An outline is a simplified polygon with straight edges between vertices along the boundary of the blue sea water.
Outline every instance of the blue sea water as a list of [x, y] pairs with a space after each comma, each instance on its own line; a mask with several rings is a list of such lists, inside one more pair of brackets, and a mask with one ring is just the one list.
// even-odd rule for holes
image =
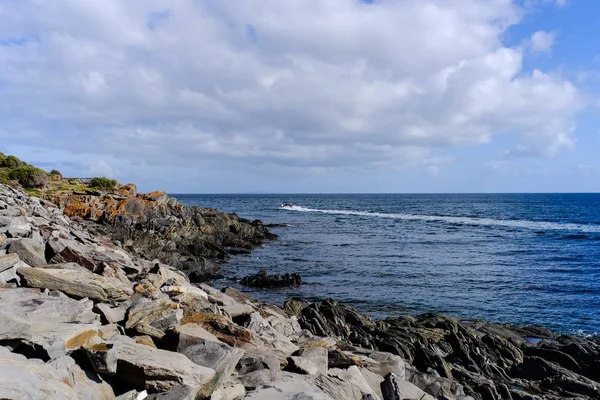
[[[292, 296], [310, 299], [335, 298], [377, 318], [434, 311], [466, 318], [480, 318], [498, 322], [541, 325], [560, 332], [589, 335], [600, 333], [600, 194], [394, 194], [320, 195], [175, 195], [183, 204], [213, 208], [236, 213], [242, 217], [287, 225], [271, 229], [281, 237], [246, 255], [235, 256], [224, 267], [228, 278], [214, 283], [218, 286], [239, 286], [235, 280], [264, 268], [270, 273], [298, 272], [306, 284], [301, 287], [271, 290], [243, 289], [255, 297], [280, 304]], [[291, 203], [294, 207], [282, 208], [282, 203]]]

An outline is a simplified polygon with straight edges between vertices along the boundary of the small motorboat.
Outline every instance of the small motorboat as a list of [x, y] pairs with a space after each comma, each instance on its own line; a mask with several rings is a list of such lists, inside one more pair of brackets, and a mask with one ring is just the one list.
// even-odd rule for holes
[[280, 206], [283, 208], [291, 208], [293, 205], [290, 203], [284, 203]]

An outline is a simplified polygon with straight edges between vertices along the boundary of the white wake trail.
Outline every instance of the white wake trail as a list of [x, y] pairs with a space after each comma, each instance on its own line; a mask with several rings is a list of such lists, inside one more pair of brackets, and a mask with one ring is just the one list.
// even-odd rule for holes
[[548, 230], [554, 230], [575, 231], [589, 233], [600, 233], [600, 226], [583, 224], [520, 220], [503, 220], [488, 218], [480, 218], [410, 214], [396, 213], [381, 213], [364, 211], [325, 209], [315, 209], [293, 205], [289, 206], [282, 206], [281, 209], [292, 211], [330, 214], [339, 215], [349, 215], [384, 218], [414, 221], [430, 221], [479, 226], [497, 226], [545, 231]]

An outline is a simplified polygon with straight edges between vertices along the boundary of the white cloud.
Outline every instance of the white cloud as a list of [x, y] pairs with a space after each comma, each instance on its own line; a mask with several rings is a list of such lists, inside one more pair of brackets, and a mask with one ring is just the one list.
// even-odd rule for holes
[[[523, 71], [522, 50], [503, 46], [502, 37], [508, 27], [519, 22], [523, 10], [509, 0], [384, 0], [368, 5], [355, 0], [262, 0], [201, 2], [186, 0], [166, 3], [158, 0], [59, 0], [43, 2], [26, 0], [0, 4], [0, 41], [17, 37], [25, 44], [0, 46], [0, 117], [3, 121], [0, 136], [9, 132], [13, 141], [79, 152], [110, 154], [123, 160], [117, 171], [126, 171], [125, 164], [138, 163], [189, 166], [204, 161], [225, 159], [250, 165], [279, 165], [320, 168], [385, 165], [420, 165], [430, 158], [433, 149], [488, 143], [498, 134], [515, 134], [540, 153], [551, 154], [573, 146], [575, 118], [582, 105], [577, 88], [568, 81], [551, 73]], [[550, 51], [555, 35], [540, 31], [530, 39], [533, 51]]]
[[530, 40], [531, 46], [532, 51], [537, 52], [542, 52], [549, 53], [551, 50], [555, 42], [555, 33], [551, 32], [541, 31], [537, 31], [532, 35]]

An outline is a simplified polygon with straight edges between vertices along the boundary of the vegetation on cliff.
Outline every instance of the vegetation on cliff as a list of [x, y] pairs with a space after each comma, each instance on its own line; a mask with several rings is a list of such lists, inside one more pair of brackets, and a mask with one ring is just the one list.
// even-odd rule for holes
[[54, 168], [49, 173], [25, 162], [13, 155], [6, 155], [0, 152], [0, 184], [6, 184], [15, 187], [21, 187], [29, 194], [38, 197], [43, 197], [49, 194], [60, 192], [72, 192], [76, 191], [83, 192], [90, 189], [110, 193], [115, 193], [119, 186], [117, 181], [104, 177], [95, 177], [89, 180], [89, 183], [84, 183], [85, 180], [79, 179], [63, 179], [62, 173]]
[[0, 183], [3, 183], [13, 185], [18, 184], [27, 189], [42, 188], [46, 186], [48, 182], [48, 175], [45, 171], [28, 164], [12, 155], [7, 156], [0, 152]]

